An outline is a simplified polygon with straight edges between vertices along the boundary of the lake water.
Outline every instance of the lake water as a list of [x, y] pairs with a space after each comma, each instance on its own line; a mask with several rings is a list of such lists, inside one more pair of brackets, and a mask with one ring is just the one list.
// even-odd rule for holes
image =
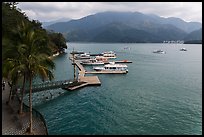
[[[122, 60], [127, 59], [134, 63], [127, 64], [129, 72], [126, 74], [97, 74], [101, 82], [101, 86], [87, 87], [71, 92], [60, 89], [47, 91], [43, 93], [33, 94], [34, 107], [40, 111], [44, 116], [47, 123], [48, 131], [50, 135], [61, 135], [84, 134], [93, 135], [97, 134], [102, 135], [127, 135], [132, 134], [141, 135], [145, 134], [150, 135], [156, 135], [160, 134], [169, 135], [182, 134], [180, 135], [191, 134], [202, 134], [202, 45], [198, 44], [153, 44], [149, 43], [145, 44], [112, 44], [90, 43], [83, 44], [81, 43], [68, 43], [67, 54], [61, 55], [55, 58], [56, 68], [54, 72], [55, 80], [73, 79], [73, 67], [69, 58], [69, 53], [74, 50], [95, 53], [99, 53], [112, 50], [116, 52], [117, 56], [117, 60]], [[166, 50], [166, 54], [156, 54], [151, 52], [156, 49]], [[54, 99], [41, 101], [52, 92]], [[187, 48], [187, 52], [178, 50], [183, 47]], [[124, 47], [130, 47], [125, 50]], [[91, 70], [91, 67], [86, 68]]]

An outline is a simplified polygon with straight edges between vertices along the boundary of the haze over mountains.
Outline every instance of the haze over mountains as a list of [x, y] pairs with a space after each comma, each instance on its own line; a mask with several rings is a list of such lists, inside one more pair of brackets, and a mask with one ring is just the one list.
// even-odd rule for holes
[[152, 14], [145, 14], [138, 12], [103, 12], [92, 15], [87, 16], [80, 19], [67, 21], [68, 22], [60, 22], [47, 26], [47, 30], [52, 30], [56, 32], [61, 32], [65, 37], [67, 41], [74, 42], [125, 42], [129, 43], [138, 42], [142, 43], [153, 42], [162, 42], [168, 40], [186, 40], [184, 41], [193, 40], [198, 40], [202, 41], [202, 24], [198, 22], [186, 22], [181, 19], [173, 17], [167, 18], [160, 17], [156, 15]]
[[71, 18], [61, 18], [59, 19], [51, 21], [43, 22], [42, 23], [42, 27], [46, 28], [48, 26], [54, 24], [58, 22], [66, 22], [71, 20]]

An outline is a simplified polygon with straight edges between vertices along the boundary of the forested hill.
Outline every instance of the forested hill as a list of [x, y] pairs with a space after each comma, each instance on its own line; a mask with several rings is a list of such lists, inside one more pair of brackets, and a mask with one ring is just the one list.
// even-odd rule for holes
[[53, 30], [56, 32], [61, 32], [65, 37], [67, 41], [78, 42], [162, 42], [168, 40], [184, 40], [189, 33], [196, 30], [201, 29], [202, 24], [198, 22], [186, 22], [181, 19], [173, 17], [167, 18], [160, 17], [156, 15], [152, 14], [145, 14], [138, 12], [103, 12], [92, 15], [87, 16], [77, 20], [71, 20], [67, 22], [59, 22], [46, 27], [49, 30]]
[[66, 47], [67, 49], [66, 41], [62, 34], [61, 33], [57, 33], [50, 31], [48, 31], [42, 28], [42, 24], [39, 21], [35, 20], [29, 20], [29, 19], [26, 15], [26, 14], [21, 12], [21, 9], [17, 9], [16, 5], [19, 3], [13, 2], [6, 2], [2, 3], [2, 50], [4, 54], [5, 49], [7, 49], [10, 47], [8, 46], [13, 46], [18, 45], [20, 39], [17, 36], [19, 30], [18, 29], [21, 24], [22, 26], [22, 22], [24, 22], [24, 24], [27, 24], [39, 33], [38, 37], [42, 37], [46, 39], [47, 41], [47, 47], [48, 45], [51, 49], [53, 53], [53, 54], [57, 52], [62, 52]]

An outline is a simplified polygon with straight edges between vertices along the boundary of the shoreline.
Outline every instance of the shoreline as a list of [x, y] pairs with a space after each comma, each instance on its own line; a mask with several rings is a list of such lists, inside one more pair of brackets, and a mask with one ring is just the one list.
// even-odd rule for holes
[[[29, 112], [25, 112], [25, 110], [23, 115], [19, 115], [18, 113], [19, 105], [20, 105], [19, 101], [16, 96], [15, 96], [13, 100], [11, 100], [9, 105], [5, 104], [8, 100], [10, 87], [9, 86], [7, 80], [6, 80], [2, 78], [6, 83], [5, 86], [5, 90], [2, 90], [2, 135], [28, 135], [27, 131], [26, 133], [29, 123]], [[48, 128], [43, 125], [43, 121], [39, 118], [35, 116], [33, 116], [33, 131], [34, 135], [46, 135], [49, 133], [46, 133], [47, 129]]]

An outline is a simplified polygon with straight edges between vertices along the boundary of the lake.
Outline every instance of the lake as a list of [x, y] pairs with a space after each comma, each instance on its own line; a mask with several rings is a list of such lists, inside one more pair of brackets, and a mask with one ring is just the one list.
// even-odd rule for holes
[[[55, 80], [73, 79], [73, 67], [69, 58], [69, 53], [73, 50], [95, 53], [99, 53], [112, 50], [117, 54], [117, 60], [129, 60], [134, 63], [127, 64], [129, 70], [127, 74], [96, 74], [99, 78], [101, 82], [101, 86], [85, 87], [75, 91], [70, 92], [65, 90], [59, 89], [47, 91], [43, 93], [33, 94], [34, 107], [43, 114], [47, 124], [49, 135], [71, 135], [75, 134], [80, 135], [133, 135], [171, 135], [202, 134], [202, 44], [177, 44], [147, 43], [144, 44], [134, 43], [129, 44], [125, 43], [109, 44], [111, 43], [67, 43], [68, 46], [67, 53], [54, 58], [56, 69], [54, 70]], [[157, 49], [165, 50], [167, 54], [156, 54], [151, 52]], [[184, 47], [187, 49], [187, 52], [178, 50]], [[88, 69], [92, 69], [92, 67], [85, 67]], [[48, 95], [52, 92], [53, 96]], [[46, 100], [47, 95], [50, 99]], [[35, 83], [39, 82], [37, 79]]]

